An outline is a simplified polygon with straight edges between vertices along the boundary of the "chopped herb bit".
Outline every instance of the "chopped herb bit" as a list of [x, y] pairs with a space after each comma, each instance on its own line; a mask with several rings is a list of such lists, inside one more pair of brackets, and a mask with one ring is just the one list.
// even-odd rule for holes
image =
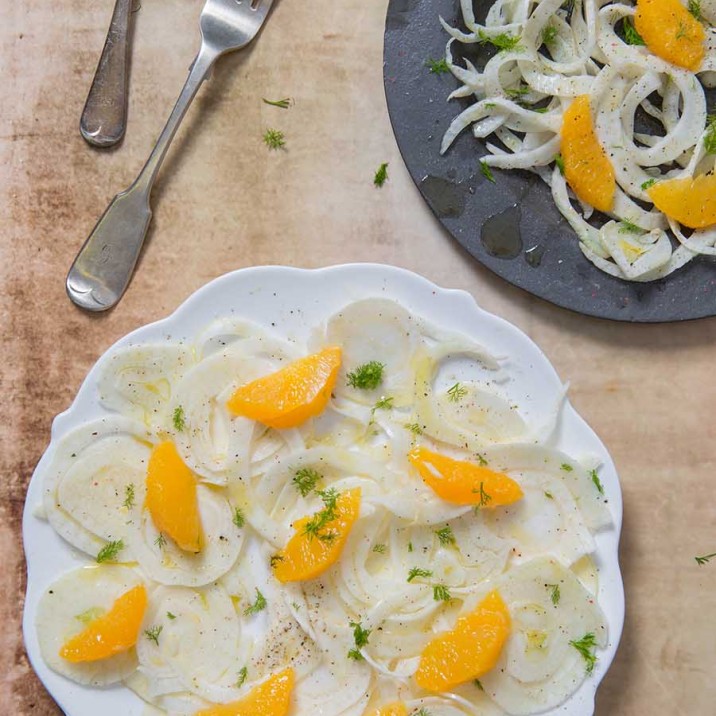
[[544, 491], [544, 494], [547, 499], [553, 500], [554, 498], [553, 494], [552, 493], [548, 491]]
[[356, 647], [360, 648], [367, 645], [368, 643], [369, 636], [372, 630], [364, 629], [359, 622], [350, 621], [350, 625], [353, 629], [354, 640]]
[[433, 572], [431, 570], [423, 569], [418, 567], [414, 567], [409, 570], [407, 582], [412, 582], [416, 578], [428, 578], [432, 576]]
[[483, 106], [486, 108], [491, 109], [496, 107], [496, 103], [492, 102], [488, 102]]
[[414, 712], [413, 712], [412, 716], [431, 716], [431, 712], [427, 709], [425, 707], [421, 707], [420, 709]]
[[716, 115], [709, 115], [707, 118], [707, 123], [704, 136], [704, 150], [709, 154], [716, 154]]
[[75, 619], [86, 625], [97, 619], [107, 612], [99, 607], [92, 607], [75, 616]]
[[682, 22], [679, 23], [679, 28], [677, 31], [676, 35], [676, 39], [680, 39], [686, 36], [687, 34], [686, 29], [687, 31], [686, 25]]
[[644, 191], [648, 190], [651, 187], [655, 184], [657, 180], [653, 178], [646, 181], [641, 184], [641, 189]]
[[629, 220], [624, 219], [620, 222], [621, 225], [618, 231], [620, 233], [637, 233], [645, 231], [640, 227]]
[[285, 557], [283, 555], [277, 554], [273, 554], [270, 558], [270, 566], [272, 569], [276, 567], [277, 564], [283, 561], [284, 561]]
[[604, 488], [598, 476], [596, 469], [594, 469], [589, 472], [592, 481], [597, 489], [600, 495], [604, 495]]
[[459, 402], [468, 392], [466, 388], [465, 388], [458, 382], [451, 387], [447, 391], [448, 399], [452, 402]]
[[560, 588], [559, 584], [545, 584], [545, 588], [550, 589], [550, 594], [551, 600], [553, 605], [557, 605], [559, 602], [561, 597]]
[[480, 40], [478, 41], [482, 44], [491, 44], [500, 51], [508, 51], [510, 50], [520, 51], [524, 48], [519, 44], [521, 39], [520, 35], [511, 35], [507, 33], [501, 33], [490, 37], [483, 29], [478, 32]]
[[235, 526], [240, 529], [240, 528], [244, 527], [245, 523], [245, 517], [243, 512], [240, 507], [235, 507], [233, 516], [232, 521]]
[[515, 99], [523, 96], [529, 93], [530, 91], [529, 87], [521, 86], [519, 87], [506, 89], [505, 92], [508, 97]]
[[269, 149], [276, 150], [285, 146], [285, 140], [284, 133], [279, 130], [268, 128], [262, 137]]
[[352, 387], [363, 390], [372, 390], [378, 387], [382, 382], [385, 365], [377, 361], [373, 360], [361, 365], [354, 371], [347, 373], [347, 384]]
[[475, 457], [476, 457], [478, 462], [480, 466], [486, 466], [489, 464], [488, 462], [482, 454], [476, 453]]
[[559, 170], [563, 176], [565, 172], [565, 168], [563, 159], [561, 154], [557, 154], [554, 158], [555, 163]]
[[645, 42], [641, 36], [635, 28], [631, 19], [625, 17], [622, 26], [625, 42], [630, 45], [645, 45]]
[[176, 615], [169, 611], [166, 612], [168, 619], [173, 620], [177, 619], [176, 618]]
[[702, 20], [701, 4], [700, 0], [688, 0], [688, 6], [687, 4], [688, 11], [692, 14], [694, 18], [700, 21]]
[[473, 683], [479, 690], [484, 692], [484, 688], [479, 679], [475, 679], [474, 678]]
[[532, 108], [532, 111], [543, 114], [548, 112], [550, 108], [546, 107], [542, 107], [540, 108]]
[[441, 584], [433, 585], [433, 597], [435, 601], [451, 601], [451, 596], [449, 590], [447, 586]]
[[378, 410], [389, 410], [393, 408], [394, 398], [382, 396], [375, 404], [372, 410], [373, 413]]
[[378, 187], [382, 187], [387, 179], [388, 178], [387, 171], [388, 163], [386, 162], [380, 165], [374, 176], [374, 185]]
[[549, 45], [555, 42], [557, 34], [557, 28], [550, 24], [546, 25], [542, 32], [542, 41], [545, 45]]
[[412, 432], [416, 435], [423, 435], [423, 428], [417, 423], [407, 423], [403, 426]]
[[562, 463], [561, 465], [561, 469], [566, 472], [572, 472], [573, 470], [573, 466], [568, 463]]
[[489, 165], [482, 159], [480, 162], [480, 171], [485, 178], [492, 183], [496, 183], [496, 181]]
[[408, 545], [408, 552], [412, 553], [413, 551], [413, 546], [412, 542], [409, 542]]
[[376, 553], [383, 554], [387, 551], [387, 545], [385, 544], [377, 544], [373, 547], [372, 551]]
[[473, 488], [473, 493], [479, 493], [480, 497], [480, 501], [476, 506], [477, 508], [484, 507], [493, 499], [489, 494], [485, 492], [484, 487], [484, 483], [480, 482], [479, 490]]
[[248, 671], [246, 665], [240, 669], [236, 684], [236, 688], [240, 688], [245, 682], [247, 678]]
[[253, 615], [265, 609], [267, 605], [267, 602], [264, 596], [258, 588], [255, 588], [256, 595], [256, 599], [252, 604], [245, 608], [244, 613], [245, 616]]
[[446, 59], [435, 60], [435, 59], [430, 58], [426, 61], [425, 66], [430, 69], [428, 70], [432, 73], [439, 75], [450, 72], [450, 69]]
[[265, 104], [278, 107], [284, 109], [289, 108], [292, 102], [290, 98], [287, 98], [279, 100], [269, 100], [263, 97], [262, 100]]
[[333, 532], [323, 532], [327, 525], [337, 517], [336, 510], [336, 505], [338, 497], [338, 492], [332, 488], [330, 489], [318, 492], [325, 506], [323, 509], [311, 518], [304, 528], [304, 533], [311, 538], [316, 537], [321, 540], [327, 542], [333, 541], [337, 535]]
[[594, 669], [597, 659], [595, 653], [597, 644], [596, 643], [595, 635], [592, 633], [588, 633], [578, 641], [572, 640], [568, 643], [575, 648], [582, 656], [586, 664], [586, 670], [587, 674], [591, 674]]
[[292, 482], [301, 495], [305, 497], [314, 490], [318, 484], [324, 477], [314, 469], [310, 468], [301, 468], [296, 471]]
[[163, 626], [159, 625], [150, 628], [144, 631], [144, 634], [147, 639], [154, 642], [158, 647], [159, 641], [159, 637], [163, 629]]
[[108, 542], [99, 552], [96, 557], [96, 562], [101, 563], [115, 561], [115, 558], [118, 556], [119, 552], [123, 550], [125, 545], [122, 539]]
[[372, 630], [363, 628], [359, 622], [350, 621], [350, 625], [353, 629], [353, 634], [355, 647], [348, 652], [348, 657], [354, 660], [362, 660], [363, 658], [360, 649], [368, 644], [369, 637]]
[[122, 504], [125, 508], [130, 509], [134, 506], [135, 502], [135, 487], [133, 483], [129, 483], [125, 488], [125, 498]]
[[179, 406], [174, 409], [173, 414], [172, 420], [174, 427], [178, 432], [183, 432], [186, 426], [184, 410], [182, 406]]
[[456, 539], [450, 525], [446, 525], [446, 526], [440, 529], [435, 531], [441, 545], [445, 546], [456, 545]]
[[695, 557], [695, 560], [699, 566], [709, 562], [712, 558], [716, 557], [716, 553], [713, 553], [708, 555], [700, 556]]
[[161, 549], [162, 548], [166, 546], [167, 542], [167, 540], [163, 533], [159, 533], [158, 537], [154, 540], [154, 544]]

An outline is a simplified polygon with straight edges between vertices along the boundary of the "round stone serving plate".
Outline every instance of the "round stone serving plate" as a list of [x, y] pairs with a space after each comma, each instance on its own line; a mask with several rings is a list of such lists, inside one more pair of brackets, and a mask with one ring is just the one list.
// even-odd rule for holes
[[[384, 82], [390, 118], [401, 154], [416, 185], [441, 224], [473, 257], [505, 280], [547, 301], [583, 314], [607, 319], [635, 322], [670, 322], [716, 315], [716, 266], [711, 258], [699, 257], [663, 280], [649, 283], [626, 282], [608, 275], [596, 268], [580, 251], [576, 235], [555, 206], [549, 188], [536, 176], [524, 171], [493, 171], [496, 183], [489, 182], [479, 171], [478, 157], [486, 153], [484, 145], [466, 128], [443, 157], [439, 152], [442, 136], [454, 117], [472, 102], [465, 100], [446, 101], [449, 94], [461, 84], [450, 74], [432, 74], [426, 65], [427, 59], [443, 59], [448, 38], [437, 17], [463, 29], [458, 0], [389, 0], [384, 41]], [[478, 67], [484, 66], [486, 49], [474, 44], [466, 51]], [[483, 17], [492, 0], [474, 0], [476, 18]], [[463, 51], [455, 42], [454, 52]]]

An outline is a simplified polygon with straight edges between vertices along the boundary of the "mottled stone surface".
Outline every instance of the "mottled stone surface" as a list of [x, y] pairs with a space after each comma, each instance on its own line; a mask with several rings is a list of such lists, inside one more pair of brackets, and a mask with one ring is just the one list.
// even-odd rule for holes
[[[627, 622], [619, 655], [598, 696], [597, 716], [703, 716], [714, 713], [716, 646], [716, 563], [698, 568], [693, 555], [716, 551], [714, 424], [711, 415], [716, 396], [713, 368], [716, 320], [674, 326], [627, 326], [579, 317], [537, 301], [499, 281], [464, 254], [436, 224], [404, 170], [391, 133], [382, 88], [382, 34], [386, 0], [281, 0], [262, 38], [251, 50], [223, 59], [188, 116], [156, 189], [154, 225], [135, 280], [117, 311], [93, 317], [74, 309], [64, 295], [64, 275], [79, 246], [110, 198], [134, 177], [171, 107], [196, 47], [199, 0], [147, 0], [137, 17], [128, 133], [120, 149], [104, 153], [90, 149], [78, 135], [79, 117], [111, 14], [111, 0], [67, 0], [57, 7], [38, 0], [0, 1], [0, 194], [0, 307], [2, 420], [0, 424], [0, 552], [4, 561], [0, 583], [0, 712], [22, 716], [60, 713], [30, 670], [22, 647], [20, 621], [24, 584], [24, 566], [20, 535], [25, 486], [48, 440], [52, 417], [67, 407], [90, 366], [113, 341], [134, 328], [166, 315], [199, 286], [230, 269], [259, 264], [318, 266], [351, 261], [381, 261], [414, 269], [440, 284], [467, 290], [486, 308], [514, 322], [536, 340], [571, 387], [572, 401], [610, 448], [621, 474], [625, 503], [622, 562], [627, 592]], [[286, 131], [287, 151], [269, 153], [260, 138], [267, 126]], [[388, 182], [381, 191], [371, 185], [374, 171], [383, 160], [390, 162]], [[294, 97], [290, 111], [265, 106], [260, 98]]]

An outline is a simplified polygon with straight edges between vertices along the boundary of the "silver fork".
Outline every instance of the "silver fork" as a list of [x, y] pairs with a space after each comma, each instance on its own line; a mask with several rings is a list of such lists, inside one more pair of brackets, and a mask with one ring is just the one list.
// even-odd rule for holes
[[115, 306], [126, 290], [141, 250], [152, 215], [150, 196], [152, 187], [170, 144], [191, 102], [216, 61], [221, 55], [247, 46], [256, 36], [267, 16], [274, 0], [207, 0], [200, 17], [201, 47], [191, 67], [185, 84], [168, 120], [154, 148], [139, 175], [129, 188], [115, 196], [80, 250], [67, 276], [66, 287], [69, 297], [77, 306], [92, 311], [103, 311]]

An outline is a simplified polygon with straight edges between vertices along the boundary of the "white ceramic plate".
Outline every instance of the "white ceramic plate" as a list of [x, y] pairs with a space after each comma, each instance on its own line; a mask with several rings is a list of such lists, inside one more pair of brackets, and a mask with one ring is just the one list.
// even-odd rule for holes
[[[290, 338], [305, 340], [311, 328], [351, 301], [372, 296], [391, 298], [437, 325], [471, 335], [497, 356], [509, 356], [510, 394], [514, 396], [527, 420], [539, 420], [555, 403], [564, 386], [546, 357], [526, 335], [505, 321], [480, 309], [467, 292], [443, 289], [408, 271], [383, 265], [355, 264], [310, 271], [283, 267], [263, 267], [240, 270], [218, 278], [195, 293], [168, 318], [143, 327], [122, 338], [99, 359], [86, 378], [70, 408], [53, 420], [51, 442], [30, 481], [23, 518], [23, 534], [28, 570], [28, 582], [23, 624], [26, 648], [35, 671], [67, 716], [141, 716], [146, 708], [139, 698], [124, 686], [102, 689], [82, 687], [49, 670], [41, 657], [34, 623], [38, 602], [47, 585], [72, 568], [87, 563], [87, 559], [64, 542], [46, 522], [35, 515], [41, 503], [41, 483], [57, 441], [69, 431], [108, 412], [100, 405], [97, 383], [100, 371], [118, 348], [147, 342], [190, 340], [217, 317], [238, 316], [263, 324]], [[624, 592], [618, 562], [618, 543], [622, 518], [621, 494], [616, 470], [604, 445], [567, 401], [551, 444], [572, 456], [595, 455], [604, 463], [600, 473], [608, 499], [615, 527], [597, 534], [595, 561], [600, 571], [599, 603], [605, 613], [609, 631], [607, 650], [601, 651], [593, 674], [567, 702], [550, 713], [562, 716], [587, 716], [593, 713], [596, 688], [613, 660], [621, 635], [624, 617]]]

